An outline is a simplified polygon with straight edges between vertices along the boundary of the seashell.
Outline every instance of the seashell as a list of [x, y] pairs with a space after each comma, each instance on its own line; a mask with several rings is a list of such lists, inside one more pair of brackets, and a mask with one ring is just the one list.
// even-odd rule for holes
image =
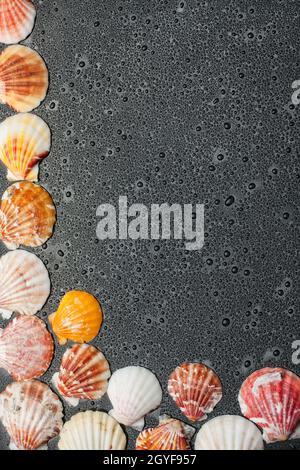
[[204, 424], [196, 435], [195, 444], [195, 450], [263, 450], [264, 447], [262, 435], [258, 428], [250, 421], [240, 416], [230, 415], [224, 415], [212, 419]]
[[58, 448], [61, 450], [124, 450], [126, 447], [126, 437], [119, 423], [105, 412], [95, 411], [86, 411], [75, 414], [69, 421], [65, 423], [60, 434], [60, 439], [58, 443]]
[[22, 245], [30, 247], [35, 247], [40, 246], [44, 243], [51, 237], [56, 219], [56, 211], [51, 197], [45, 189], [38, 185], [30, 182], [23, 181], [12, 185], [5, 191], [2, 197], [0, 205], [0, 237], [8, 249], [15, 249]]
[[84, 344], [75, 344], [64, 353], [61, 364], [60, 371], [53, 376], [53, 382], [61, 396], [69, 403], [74, 406], [78, 406], [79, 399], [92, 400], [97, 400], [101, 398], [107, 390], [108, 380], [111, 374], [108, 363], [101, 351], [90, 345]]
[[39, 162], [49, 154], [51, 142], [51, 136], [49, 127], [40, 117], [27, 113], [12, 116], [4, 120], [0, 125], [0, 158], [7, 168], [7, 179], [11, 181], [17, 181], [21, 180], [38, 181]]
[[300, 438], [300, 379], [297, 375], [290, 371], [282, 368], [263, 368], [252, 373], [243, 383], [240, 390], [238, 398], [243, 415], [261, 427], [263, 431], [263, 437], [266, 442], [284, 441], [290, 438]]
[[11, 440], [10, 449], [27, 450], [34, 450], [42, 447], [51, 439], [58, 435], [63, 425], [62, 421], [63, 411], [61, 402], [55, 393], [45, 384], [36, 380], [21, 382], [14, 382], [8, 385], [4, 391], [0, 394], [0, 418], [9, 435]]
[[23, 40], [29, 36], [33, 29], [36, 15], [36, 10], [32, 2], [28, 0], [0, 0], [0, 42], [7, 44], [15, 44]]
[[48, 89], [48, 71], [44, 61], [38, 53], [28, 47], [20, 45], [12, 45], [4, 49], [0, 56], [0, 102], [9, 106], [18, 112], [29, 112], [38, 107], [45, 97]]
[[52, 360], [54, 349], [53, 341], [51, 334], [47, 331], [45, 323], [37, 317], [22, 315], [18, 315], [8, 324], [6, 328], [0, 331], [0, 367], [5, 368], [15, 381], [29, 380], [40, 376], [44, 374], [48, 368]]
[[219, 378], [214, 371], [205, 365], [200, 363], [183, 363], [174, 370], [170, 376], [168, 383], [168, 392], [182, 412], [188, 419], [194, 422], [203, 420], [207, 418], [206, 414], [211, 412], [217, 404], [222, 399], [222, 386]]
[[149, 370], [143, 367], [135, 366], [130, 366], [118, 370], [113, 373], [108, 385], [107, 393], [113, 407], [110, 413], [117, 421], [127, 426], [130, 426], [140, 431], [144, 426], [144, 416], [153, 410], [159, 407], [162, 399], [162, 390], [158, 380], [154, 374]]
[[160, 416], [159, 425], [155, 427], [146, 429], [139, 434], [136, 441], [136, 450], [189, 450], [190, 446], [189, 442], [194, 434], [194, 429], [181, 421], [165, 416]]
[[43, 307], [50, 293], [50, 281], [48, 272], [42, 261], [35, 254], [22, 250], [10, 251], [0, 258], [0, 313], [5, 318], [10, 318], [13, 312], [17, 312], [27, 315], [34, 315]]
[[99, 303], [94, 296], [86, 292], [80, 291], [70, 291], [64, 295], [56, 312], [49, 316], [49, 320], [60, 344], [65, 344], [69, 340], [80, 343], [89, 342], [97, 336], [101, 326], [103, 318], [103, 314]]

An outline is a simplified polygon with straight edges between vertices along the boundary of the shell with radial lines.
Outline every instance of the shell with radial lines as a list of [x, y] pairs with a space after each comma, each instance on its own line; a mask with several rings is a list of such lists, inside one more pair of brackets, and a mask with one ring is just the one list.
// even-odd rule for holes
[[15, 381], [29, 380], [43, 375], [49, 367], [52, 360], [54, 350], [54, 346], [51, 334], [47, 331], [45, 323], [36, 316], [18, 315], [7, 325], [5, 329], [0, 329], [0, 367], [5, 368]]
[[43, 307], [50, 293], [50, 281], [48, 272], [42, 261], [35, 254], [22, 250], [16, 250], [7, 253], [0, 258], [0, 314], [5, 318], [10, 318], [13, 312], [29, 315], [34, 315]]
[[108, 380], [111, 374], [110, 373], [109, 365], [102, 352], [97, 349], [93, 346], [85, 344], [76, 344], [66, 350], [63, 356], [59, 372], [54, 374], [53, 378], [53, 382], [61, 396], [69, 403], [73, 406], [77, 406], [80, 399], [89, 400], [99, 400], [107, 390]]
[[29, 112], [36, 108], [44, 99], [46, 95], [48, 87], [48, 71], [44, 61], [38, 53], [28, 47], [20, 45], [13, 45], [4, 49], [0, 55], [0, 102], [9, 106], [18, 112]]
[[168, 392], [182, 412], [188, 419], [194, 422], [203, 420], [207, 418], [207, 414], [211, 412], [217, 404], [222, 399], [222, 386], [219, 378], [215, 372], [204, 364], [198, 363], [183, 363], [174, 370], [170, 376], [168, 383]]
[[157, 451], [162, 450], [190, 450], [190, 445], [189, 443], [195, 431], [192, 427], [187, 425], [181, 421], [165, 416], [160, 416], [159, 425], [153, 428], [146, 429], [139, 434], [136, 441], [136, 450], [155, 450]]
[[0, 125], [0, 159], [7, 168], [7, 179], [11, 181], [18, 181], [23, 180], [34, 181], [38, 180], [39, 165], [40, 161], [44, 159], [49, 154], [51, 142], [51, 134], [48, 125], [38, 116], [28, 113], [22, 113], [10, 117], [4, 120]]
[[33, 29], [36, 15], [36, 8], [30, 0], [0, 0], [0, 42], [7, 44], [15, 44], [23, 40], [29, 36]]
[[15, 249], [22, 245], [29, 247], [34, 247], [41, 246], [51, 237], [56, 219], [56, 211], [51, 197], [45, 189], [38, 185], [31, 182], [23, 181], [12, 185], [4, 192], [0, 204], [0, 238], [4, 242], [8, 249]]
[[62, 404], [56, 394], [52, 392], [48, 385], [36, 380], [21, 382], [14, 382], [8, 385], [4, 391], [0, 394], [0, 419], [10, 437], [10, 449], [27, 450], [33, 450], [43, 448], [49, 440], [57, 436], [61, 429], [63, 424], [62, 420], [63, 414]]
[[126, 436], [119, 423], [105, 412], [95, 411], [86, 411], [75, 414], [69, 421], [66, 421], [60, 434], [60, 439], [58, 443], [58, 448], [62, 450], [124, 450], [126, 447]]

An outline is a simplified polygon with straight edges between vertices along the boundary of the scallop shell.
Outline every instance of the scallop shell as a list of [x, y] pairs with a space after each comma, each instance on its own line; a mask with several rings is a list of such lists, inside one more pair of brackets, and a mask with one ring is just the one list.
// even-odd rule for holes
[[99, 303], [94, 296], [86, 292], [80, 291], [70, 291], [64, 295], [56, 312], [49, 316], [49, 320], [60, 344], [65, 344], [69, 340], [80, 343], [88, 342], [96, 337], [100, 329], [102, 323], [103, 317], [102, 311]]
[[52, 360], [54, 349], [53, 341], [50, 333], [47, 331], [45, 323], [37, 317], [23, 315], [19, 315], [10, 322], [4, 330], [0, 330], [0, 367], [5, 368], [15, 381], [29, 380], [40, 376], [44, 374], [48, 368]]
[[0, 314], [5, 318], [10, 318], [13, 312], [17, 312], [27, 315], [34, 315], [43, 307], [50, 293], [50, 281], [48, 272], [42, 261], [35, 254], [22, 250], [10, 251], [0, 258]]
[[51, 142], [51, 134], [48, 126], [40, 117], [27, 113], [12, 116], [4, 120], [0, 125], [0, 158], [7, 168], [7, 176], [8, 180], [15, 181], [23, 180], [34, 181], [38, 181], [39, 162], [49, 154]]
[[200, 363], [183, 363], [174, 370], [171, 375], [168, 382], [168, 392], [182, 412], [188, 419], [194, 422], [203, 420], [207, 418], [206, 414], [211, 412], [217, 404], [222, 399], [222, 386], [219, 378], [214, 371], [205, 365]]
[[0, 42], [7, 44], [15, 44], [23, 40], [29, 36], [33, 29], [36, 15], [36, 10], [32, 2], [28, 0], [0, 0]]
[[64, 424], [63, 428], [60, 434], [60, 439], [58, 443], [58, 448], [61, 450], [124, 450], [126, 447], [126, 436], [118, 422], [106, 413], [98, 411], [86, 411], [75, 414], [70, 420]]
[[56, 211], [51, 197], [45, 189], [38, 185], [30, 182], [23, 181], [12, 185], [5, 191], [2, 197], [0, 205], [0, 237], [8, 249], [15, 249], [22, 245], [30, 247], [35, 247], [40, 246], [44, 243], [51, 237], [56, 219]]
[[5, 391], [0, 394], [0, 418], [10, 437], [11, 441], [10, 448], [21, 450], [35, 450], [45, 445], [51, 439], [58, 435], [63, 425], [62, 420], [62, 405], [57, 395], [53, 393], [49, 387], [45, 384], [36, 380], [22, 382], [13, 382], [6, 387]]
[[44, 99], [46, 95], [48, 87], [48, 70], [41, 56], [35, 51], [26, 46], [18, 45], [13, 45], [4, 49], [0, 56], [0, 102], [9, 106], [18, 112], [29, 112], [36, 108]]
[[300, 438], [300, 379], [297, 375], [290, 371], [282, 368], [263, 368], [252, 373], [242, 384], [238, 397], [242, 413], [263, 429], [263, 437], [266, 442], [284, 441], [290, 438]]
[[136, 450], [189, 450], [190, 448], [189, 442], [194, 434], [194, 429], [181, 421], [163, 415], [160, 419], [160, 424], [153, 428], [146, 429], [139, 434], [136, 441]]
[[230, 415], [225, 415], [223, 416], [219, 416], [205, 423], [196, 435], [195, 446], [195, 450], [263, 450], [264, 447], [262, 435], [258, 428], [250, 421], [240, 416]]
[[74, 406], [78, 406], [79, 399], [92, 400], [97, 400], [101, 398], [107, 390], [108, 380], [111, 374], [108, 363], [101, 351], [90, 345], [84, 344], [75, 344], [64, 353], [61, 364], [60, 371], [53, 376], [53, 382], [61, 396], [69, 403]]
[[154, 374], [149, 370], [143, 367], [135, 366], [130, 366], [118, 370], [113, 373], [108, 385], [107, 393], [113, 407], [110, 413], [117, 421], [127, 426], [130, 426], [140, 431], [144, 426], [144, 416], [153, 410], [159, 407], [162, 399], [162, 391], [158, 380]]

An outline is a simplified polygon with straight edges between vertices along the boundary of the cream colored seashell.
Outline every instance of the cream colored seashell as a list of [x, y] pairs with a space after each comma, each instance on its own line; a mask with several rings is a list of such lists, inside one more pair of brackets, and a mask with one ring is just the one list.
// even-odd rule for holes
[[195, 442], [195, 450], [263, 450], [264, 448], [262, 433], [260, 431], [252, 422], [240, 416], [230, 415], [225, 415], [214, 418], [203, 425], [197, 434]]
[[7, 44], [14, 44], [23, 40], [29, 36], [32, 31], [34, 25], [36, 14], [36, 8], [30, 0], [0, 0], [0, 42]]
[[154, 374], [149, 370], [143, 367], [135, 366], [130, 366], [118, 370], [114, 372], [109, 382], [107, 393], [113, 407], [110, 413], [117, 421], [127, 426], [130, 426], [138, 430], [142, 430], [144, 426], [144, 416], [153, 410], [159, 407], [162, 399], [162, 390], [158, 380]]
[[61, 450], [124, 450], [126, 447], [126, 437], [119, 423], [105, 412], [93, 411], [86, 411], [78, 413], [72, 417], [69, 421], [65, 423], [60, 434], [60, 439], [58, 443], [58, 448]]
[[0, 313], [5, 318], [10, 318], [13, 312], [29, 315], [34, 315], [43, 307], [50, 293], [50, 281], [48, 272], [42, 261], [35, 254], [22, 250], [10, 251], [0, 258]]
[[7, 179], [11, 181], [18, 181], [22, 180], [33, 181], [38, 181], [39, 162], [49, 154], [51, 142], [51, 134], [48, 125], [39, 117], [33, 114], [27, 113], [20, 113], [4, 120], [0, 125], [0, 158], [7, 168]]

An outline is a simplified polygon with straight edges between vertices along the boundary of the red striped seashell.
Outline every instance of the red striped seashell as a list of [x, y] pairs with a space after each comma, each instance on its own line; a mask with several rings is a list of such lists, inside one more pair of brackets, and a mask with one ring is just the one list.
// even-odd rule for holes
[[263, 431], [263, 437], [266, 442], [284, 441], [290, 438], [300, 438], [300, 379], [297, 375], [290, 371], [282, 368], [263, 368], [252, 373], [243, 383], [240, 390], [238, 398], [243, 415], [261, 427]]
[[191, 427], [176, 419], [171, 418], [167, 416], [162, 416], [160, 419], [160, 424], [156, 427], [146, 429], [139, 434], [136, 441], [136, 450], [189, 450], [190, 446], [189, 442], [194, 434], [194, 429]]
[[7, 44], [15, 44], [25, 39], [32, 31], [34, 25], [36, 14], [36, 10], [33, 4], [30, 0], [0, 0], [0, 42]]
[[168, 382], [168, 392], [182, 412], [188, 419], [194, 422], [206, 419], [206, 414], [211, 412], [222, 397], [222, 386], [219, 378], [214, 371], [205, 365], [200, 363], [183, 363], [174, 370], [171, 375]]
[[53, 376], [53, 381], [58, 391], [64, 399], [72, 405], [76, 406], [80, 399], [91, 400], [98, 400], [103, 396], [107, 389], [110, 372], [109, 365], [101, 351], [90, 345], [84, 344], [75, 344], [64, 353], [61, 364], [60, 371]]
[[17, 315], [2, 331], [0, 328], [0, 366], [7, 370], [14, 380], [19, 381], [32, 379], [40, 376], [44, 374], [48, 368], [52, 360], [54, 350], [54, 346], [51, 334], [47, 331], [45, 323], [37, 317], [24, 315]]

